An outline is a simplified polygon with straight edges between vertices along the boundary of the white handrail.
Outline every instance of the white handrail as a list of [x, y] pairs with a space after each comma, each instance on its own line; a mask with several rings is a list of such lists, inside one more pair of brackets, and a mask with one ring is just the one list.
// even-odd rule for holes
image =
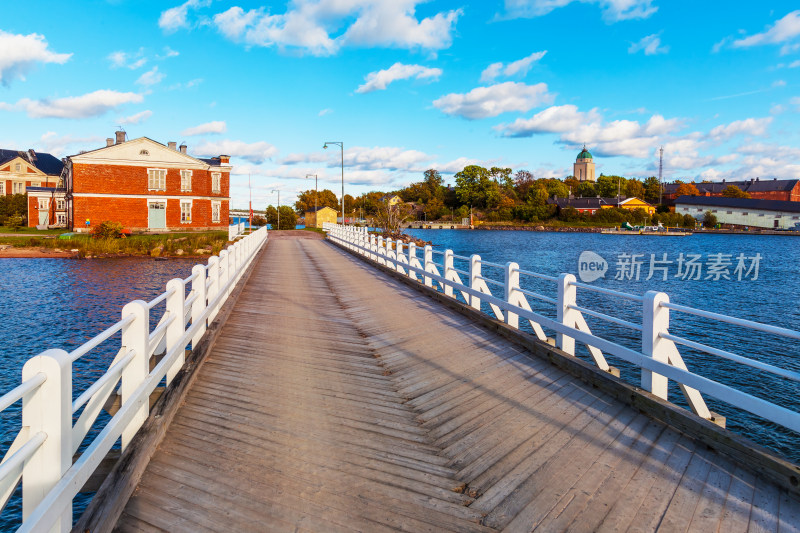
[[[782, 379], [799, 380], [800, 374], [673, 335], [669, 331], [669, 309], [781, 336], [800, 339], [800, 332], [671, 303], [665, 293], [651, 291], [642, 296], [634, 295], [577, 282], [570, 273], [555, 277], [523, 270], [515, 263], [506, 264], [504, 281], [489, 279], [481, 273], [481, 265], [497, 267], [496, 263], [489, 264], [476, 255], [470, 258], [470, 273], [452, 268], [452, 258], [468, 259], [447, 250], [441, 253], [445, 258], [445, 274], [441, 276], [430, 259], [430, 247], [426, 246], [425, 260], [421, 263], [414, 253], [416, 249], [409, 246], [409, 258], [402, 268], [386, 265], [434, 290], [438, 290], [453, 298], [460, 292], [467, 304], [480, 311], [482, 303], [487, 303], [497, 318], [516, 328], [520, 318], [528, 320], [537, 337], [544, 342], [543, 326], [556, 332], [557, 346], [570, 355], [575, 355], [575, 340], [585, 344], [596, 364], [603, 370], [609, 370], [603, 354], [613, 355], [642, 368], [641, 387], [667, 401], [668, 379], [678, 382], [690, 407], [696, 414], [707, 419], [712, 417], [700, 393], [704, 393], [795, 431], [800, 431], [800, 413], [702, 376], [688, 370], [677, 348], [678, 344], [725, 358], [769, 373]], [[640, 303], [642, 312], [642, 325], [577, 305], [576, 288], [584, 289]], [[354, 233], [349, 227], [331, 225], [327, 236], [337, 243], [353, 250], [374, 263], [387, 254], [381, 239], [365, 238], [363, 232]], [[642, 347], [640, 352], [592, 334], [584, 318], [584, 314], [641, 332]], [[558, 298], [551, 298], [522, 288], [519, 284], [520, 274], [558, 282]], [[525, 295], [556, 305], [557, 319], [553, 319], [532, 311]], [[491, 295], [486, 282], [504, 287], [504, 298]], [[469, 276], [469, 282], [461, 282], [456, 272]]]
[[[124, 306], [120, 320], [69, 354], [62, 350], [48, 350], [29, 360], [23, 367], [23, 383], [0, 397], [0, 412], [23, 398], [22, 425], [0, 468], [0, 496], [10, 496], [21, 475], [24, 519], [19, 531], [69, 531], [72, 521], [72, 499], [121, 436], [124, 450], [149, 413], [149, 395], [164, 377], [168, 386], [183, 364], [186, 347], [196, 345], [268, 237], [266, 228], [260, 228], [222, 251], [219, 258], [210, 257], [207, 265], [194, 266], [191, 277], [171, 279], [163, 293], [149, 302], [137, 301]], [[105, 372], [73, 401], [72, 396], [72, 363], [119, 332], [122, 332], [121, 348]], [[121, 408], [105, 425], [74, 464], [72, 458], [117, 383], [120, 383]], [[151, 332], [149, 318], [151, 310], [162, 301], [167, 307], [156, 326]], [[161, 346], [166, 353], [153, 370], [149, 369], [152, 353]], [[71, 417], [83, 407], [83, 412], [74, 426]]]

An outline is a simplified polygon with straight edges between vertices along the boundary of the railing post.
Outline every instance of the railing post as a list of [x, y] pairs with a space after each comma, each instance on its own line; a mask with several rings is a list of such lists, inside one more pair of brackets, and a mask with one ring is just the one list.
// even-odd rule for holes
[[192, 350], [196, 347], [206, 330], [206, 325], [205, 320], [200, 320], [201, 315], [205, 310], [207, 304], [206, 277], [206, 267], [203, 265], [195, 265], [192, 270], [194, 277], [192, 283], [192, 292], [196, 297], [192, 305], [191, 317], [193, 326], [197, 325], [197, 330], [192, 339]]
[[[408, 248], [408, 259], [409, 267], [411, 267], [414, 262], [418, 262], [416, 254], [416, 249], [417, 247], [415, 242], [410, 242]], [[418, 280], [417, 273], [409, 268], [409, 277], [414, 280]]]
[[396, 270], [396, 264], [392, 259], [391, 255], [393, 251], [393, 242], [391, 238], [387, 238], [385, 242], [386, 254], [386, 264], [392, 268]]
[[[576, 287], [574, 284], [576, 280], [575, 276], [571, 274], [561, 274], [558, 279], [558, 296], [557, 321], [569, 327], [574, 327], [574, 321], [571, 316], [573, 311], [569, 306], [576, 305]], [[575, 355], [575, 342], [574, 338], [562, 333], [557, 333], [557, 346], [565, 352], [571, 355]]]
[[[470, 288], [474, 290], [479, 290], [478, 286], [479, 278], [481, 275], [481, 259], [480, 255], [474, 254], [470, 256], [470, 262], [469, 271], [470, 275], [469, 284]], [[480, 298], [474, 295], [470, 295], [470, 306], [480, 311], [481, 306], [481, 302]]]
[[[23, 382], [41, 373], [45, 374], [46, 380], [36, 390], [23, 400], [22, 409], [22, 427], [29, 427], [29, 433], [32, 437], [40, 432], [46, 434], [46, 438], [39, 448], [25, 464], [22, 474], [22, 487], [23, 521], [29, 517], [34, 510], [72, 465], [72, 369], [70, 359], [66, 351], [58, 349], [50, 349], [26, 362], [22, 371]], [[68, 532], [72, 525], [72, 504], [70, 501], [51, 531]]]
[[[220, 285], [219, 280], [220, 273], [219, 262], [219, 258], [215, 256], [209, 258], [208, 265], [208, 282], [209, 280], [207, 295], [208, 305], [210, 306], [218, 294]], [[207, 319], [207, 324], [210, 326], [213, 322], [217, 313], [217, 308], [212, 308]]]
[[384, 240], [382, 236], [378, 236], [377, 241], [377, 262], [384, 265], [386, 264], [385, 257]]
[[[454, 261], [453, 252], [451, 249], [446, 249], [444, 253], [443, 266], [443, 275], [446, 280], [451, 281], [453, 280]], [[444, 291], [445, 295], [452, 297], [454, 296], [453, 286], [448, 283], [444, 287]]]
[[[167, 328], [165, 333], [166, 341], [166, 353], [168, 354], [176, 345], [185, 332], [185, 285], [182, 279], [173, 279], [166, 283], [166, 292], [173, 291], [173, 294], [169, 295], [166, 300], [166, 310], [170, 318], [174, 318]], [[183, 366], [185, 359], [184, 349], [181, 349], [178, 358], [172, 366], [167, 370], [166, 377], [166, 384], [169, 385], [174, 377]]]
[[[136, 353], [122, 372], [120, 389], [121, 403], [124, 407], [131, 400], [134, 392], [149, 374], [149, 339], [150, 335], [149, 324], [149, 309], [146, 302], [140, 300], [136, 300], [125, 305], [122, 310], [122, 319], [130, 315], [134, 315], [134, 320], [123, 329], [121, 343], [124, 354], [131, 349]], [[130, 423], [122, 432], [122, 450], [124, 451], [140, 427], [147, 418], [149, 411], [149, 401], [147, 397], [138, 399], [141, 404]]]
[[[227, 293], [227, 289], [226, 285], [228, 280], [229, 274], [228, 266], [229, 264], [228, 257], [229, 253], [227, 249], [219, 251], [219, 264], [220, 268], [219, 281], [219, 291]], [[226, 295], [220, 301], [216, 309], [217, 312], [226, 299]]]
[[[424, 269], [426, 273], [431, 272], [429, 270], [432, 266], [433, 261], [432, 256], [432, 249], [431, 245], [426, 245], [424, 248]], [[424, 278], [424, 284], [428, 287], [433, 287], [432, 278], [426, 275]]]
[[[514, 262], [507, 262], [505, 267], [504, 286], [505, 291], [504, 298], [509, 304], [516, 305], [516, 298], [517, 292], [520, 288], [520, 284], [519, 265]], [[519, 316], [507, 308], [505, 322], [510, 326], [518, 329], [519, 325]]]
[[[668, 341], [660, 337], [659, 333], [668, 333], [669, 325], [669, 309], [659, 304], [670, 302], [667, 294], [655, 291], [648, 291], [643, 297], [642, 348], [642, 354], [669, 365]], [[642, 388], [665, 400], [668, 400], [668, 378], [664, 376], [643, 368], [641, 368], [641, 384]]]

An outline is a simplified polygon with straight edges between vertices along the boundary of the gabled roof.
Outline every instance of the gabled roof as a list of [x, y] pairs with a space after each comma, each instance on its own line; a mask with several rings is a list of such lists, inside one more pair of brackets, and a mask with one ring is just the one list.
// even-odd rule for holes
[[63, 168], [63, 162], [51, 154], [42, 152], [33, 152], [33, 154], [27, 151], [22, 151], [6, 149], [0, 149], [0, 165], [4, 164], [18, 157], [30, 164], [45, 174], [52, 176], [60, 176]]
[[157, 150], [163, 157], [163, 161], [154, 160], [154, 164], [164, 161], [186, 163], [192, 162], [196, 165], [204, 165], [219, 166], [219, 158], [209, 159], [201, 159], [174, 149], [147, 137], [141, 137], [134, 139], [69, 156], [74, 160], [84, 158], [89, 161], [113, 160], [120, 157], [128, 161], [145, 161], [137, 156], [143, 151]]
[[320, 211], [324, 209], [329, 209], [335, 212], [337, 212], [336, 210], [328, 206], [319, 206], [321, 207], [307, 209], [305, 212], [316, 212]]
[[800, 202], [757, 199], [732, 198], [722, 197], [688, 196], [680, 196], [675, 201], [675, 205], [690, 205], [704, 207], [727, 207], [743, 209], [776, 211], [793, 212], [800, 213]]
[[[775, 179], [769, 180], [752, 179], [741, 181], [729, 181], [706, 183], [692, 183], [698, 190], [702, 194], [720, 194], [729, 186], [735, 186], [745, 192], [792, 191], [800, 180], [779, 180]], [[664, 192], [667, 194], [674, 194], [680, 185], [675, 183], [664, 184]]]

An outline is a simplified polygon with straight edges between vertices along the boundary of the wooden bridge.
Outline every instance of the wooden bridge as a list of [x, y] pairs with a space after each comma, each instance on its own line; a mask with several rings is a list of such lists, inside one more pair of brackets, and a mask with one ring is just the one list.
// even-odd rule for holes
[[[120, 467], [96, 498], [75, 530], [162, 531], [619, 531], [797, 531], [800, 526], [800, 498], [759, 471], [762, 465], [715, 452], [704, 442], [653, 418], [505, 338], [327, 242], [273, 233], [235, 301], [209, 352], [182, 389], [160, 443], [139, 466]], [[113, 498], [128, 491], [130, 499]]]

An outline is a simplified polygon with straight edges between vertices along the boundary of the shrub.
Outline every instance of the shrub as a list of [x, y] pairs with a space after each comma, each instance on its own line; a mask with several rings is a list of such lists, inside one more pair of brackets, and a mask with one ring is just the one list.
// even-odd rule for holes
[[95, 239], [105, 239], [118, 238], [122, 236], [123, 225], [119, 222], [107, 221], [103, 221], [92, 229], [91, 234]]
[[15, 212], [14, 214], [6, 218], [5, 224], [14, 231], [17, 231], [20, 227], [24, 225], [25, 219], [19, 212]]

